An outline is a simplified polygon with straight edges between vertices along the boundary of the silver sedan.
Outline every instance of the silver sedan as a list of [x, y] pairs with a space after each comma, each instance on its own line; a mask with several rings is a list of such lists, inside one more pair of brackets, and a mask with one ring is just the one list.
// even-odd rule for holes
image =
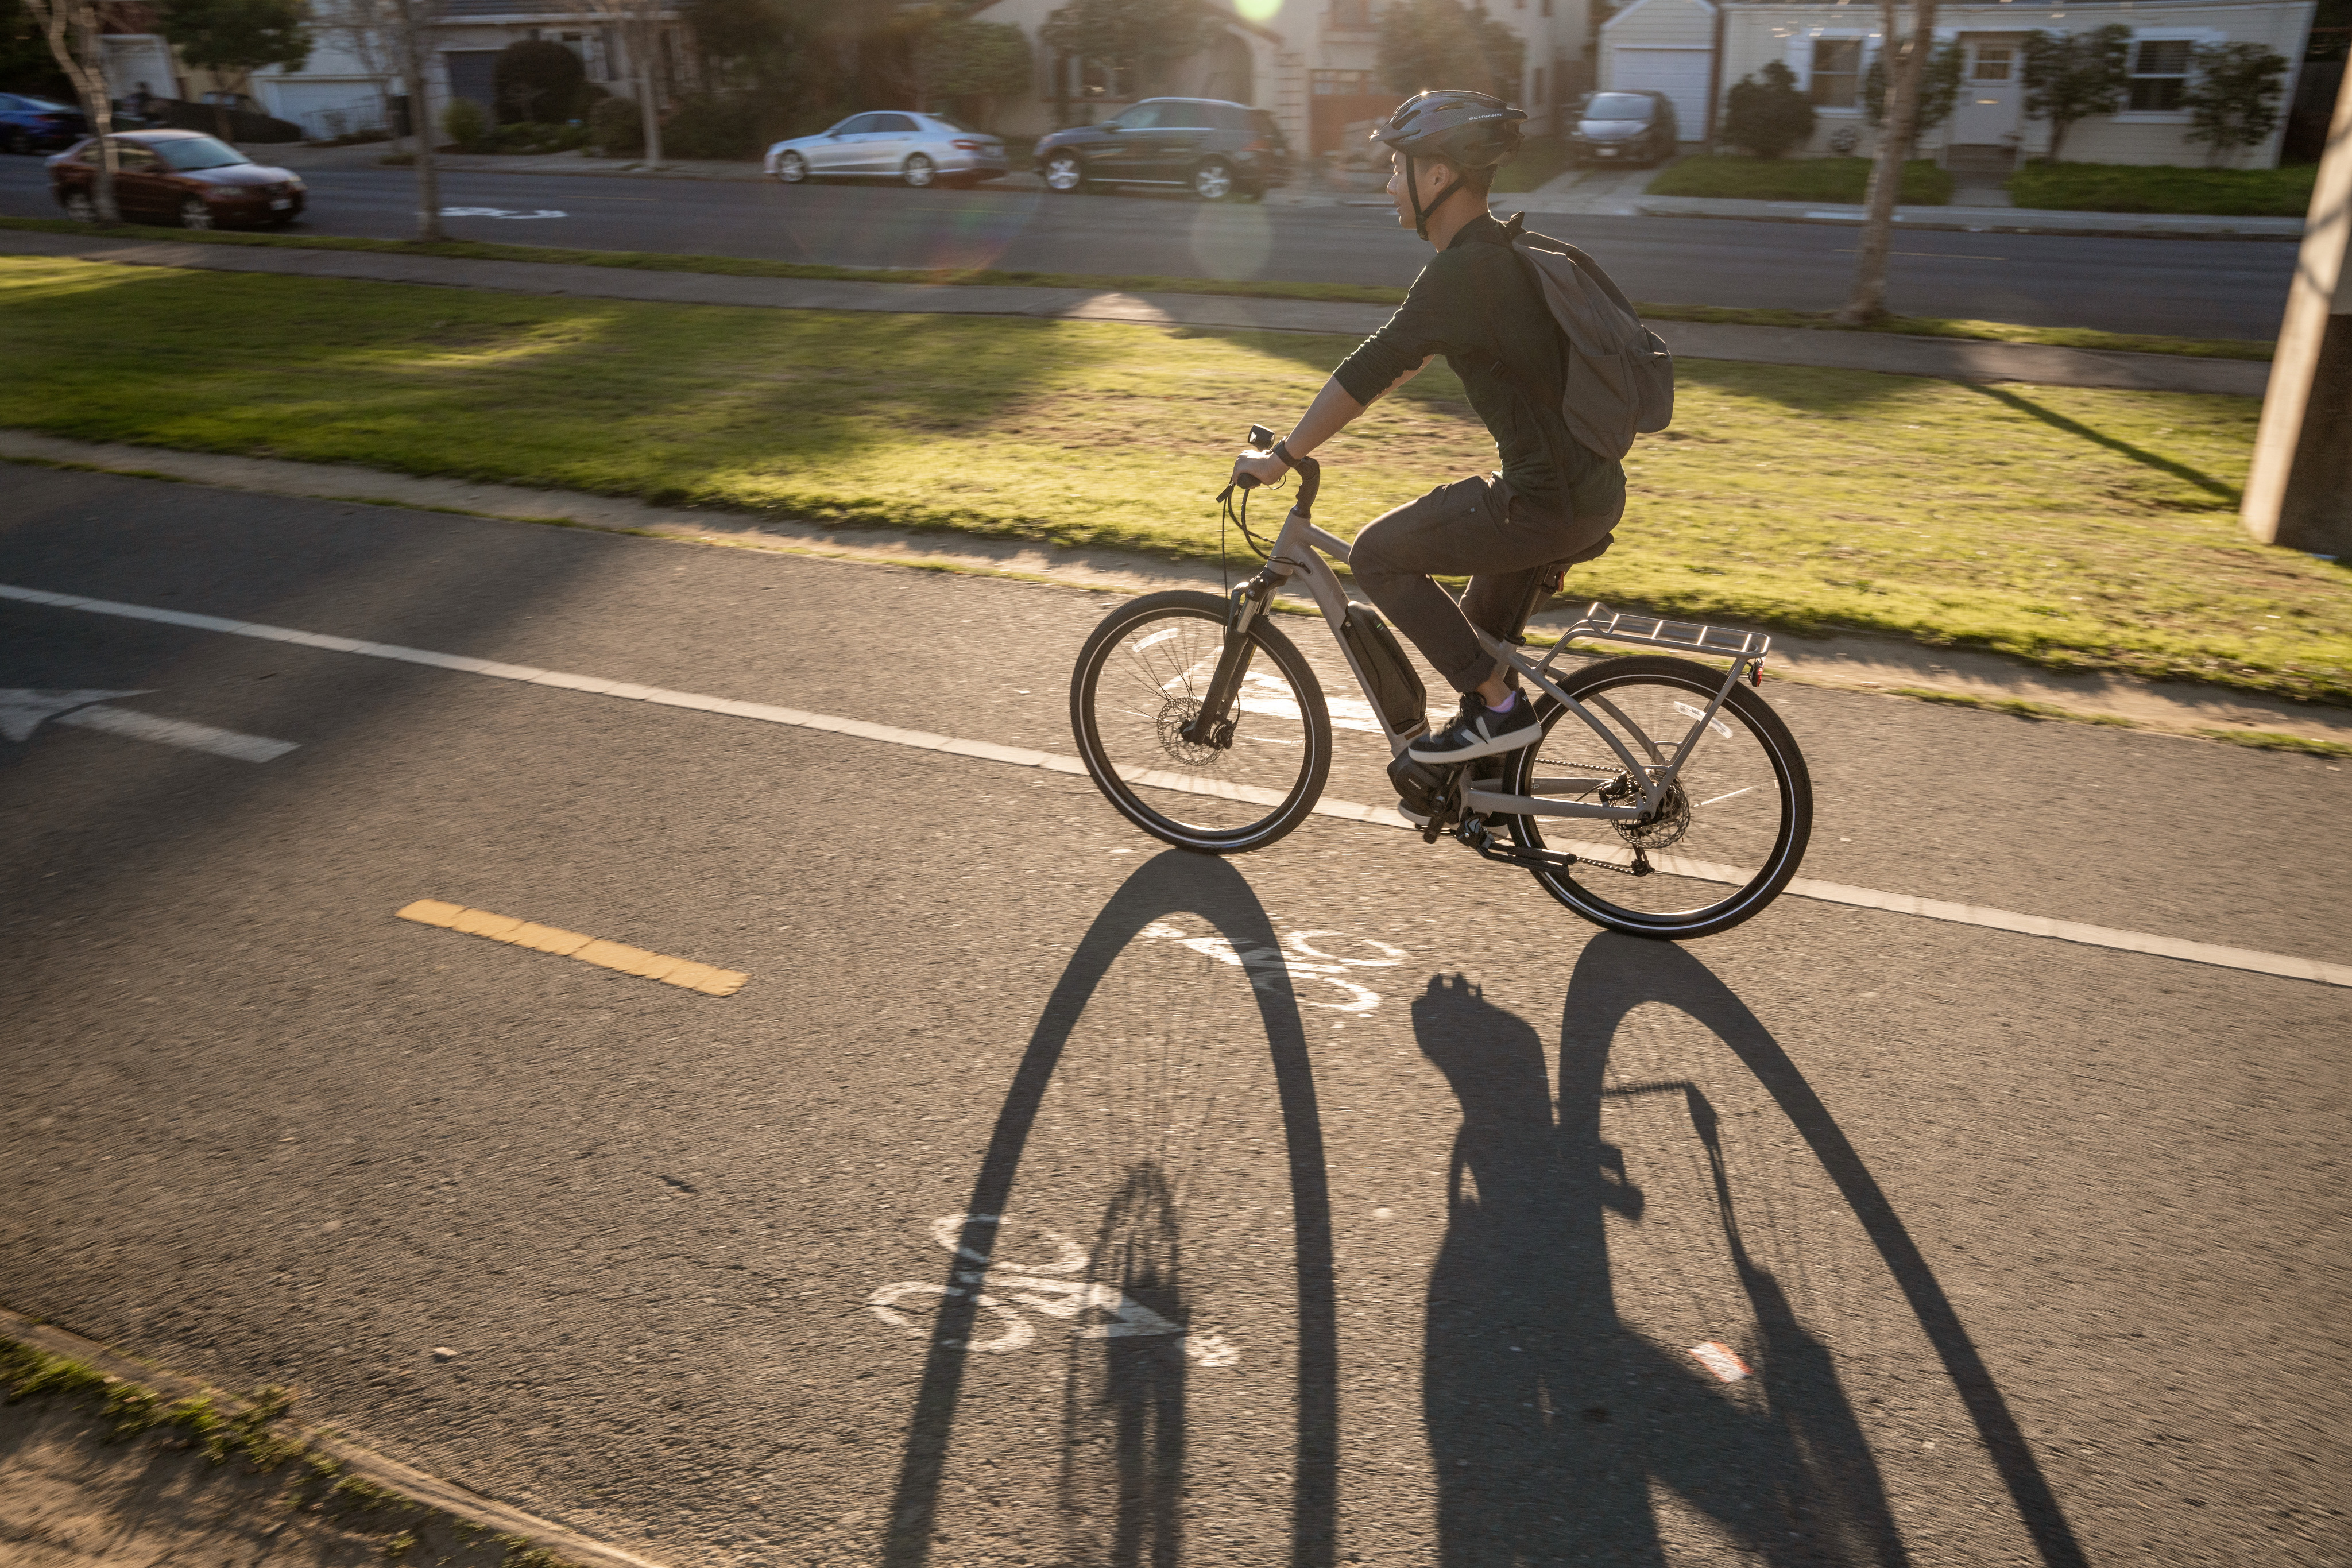
[[1003, 141], [942, 114], [877, 110], [855, 115], [815, 135], [778, 141], [765, 153], [765, 172], [789, 185], [819, 177], [895, 178], [912, 187], [969, 184], [1004, 174], [1010, 168]]

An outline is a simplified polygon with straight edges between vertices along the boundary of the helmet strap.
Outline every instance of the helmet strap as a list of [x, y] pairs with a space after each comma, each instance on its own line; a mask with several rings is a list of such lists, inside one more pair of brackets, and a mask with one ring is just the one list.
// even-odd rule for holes
[[1415, 167], [1419, 160], [1409, 155], [1405, 159], [1409, 199], [1413, 206], [1416, 235], [1424, 242], [1428, 240], [1427, 218], [1452, 196], [1462, 183], [1458, 178], [1425, 204], [1421, 201]]

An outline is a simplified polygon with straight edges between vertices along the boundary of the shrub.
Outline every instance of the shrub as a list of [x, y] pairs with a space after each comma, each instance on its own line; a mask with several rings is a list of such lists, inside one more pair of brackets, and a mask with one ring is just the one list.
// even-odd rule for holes
[[2060, 162], [2068, 129], [2082, 120], [2116, 113], [2129, 101], [2128, 59], [2132, 36], [2129, 28], [2120, 24], [2107, 24], [2083, 33], [2066, 36], [2036, 30], [2024, 39], [2022, 80], [2026, 90], [2023, 108], [2026, 118], [2048, 120], [2053, 128], [2049, 160]]
[[543, 39], [521, 39], [509, 45], [499, 53], [493, 67], [498, 119], [504, 123], [559, 122], [573, 118], [585, 78], [584, 68], [578, 56], [560, 43]]
[[1723, 131], [1724, 140], [1766, 159], [1777, 158], [1811, 137], [1816, 120], [1813, 108], [1797, 89], [1793, 73], [1782, 61], [1768, 61], [1759, 74], [1746, 76], [1727, 92]]
[[491, 145], [491, 129], [488, 117], [478, 104], [468, 99], [453, 99], [444, 109], [441, 117], [441, 128], [457, 149], [464, 152], [488, 151]]
[[642, 120], [638, 106], [630, 99], [610, 96], [593, 104], [587, 118], [588, 142], [604, 157], [632, 157], [641, 155], [645, 149]]
[[762, 148], [758, 99], [748, 93], [691, 93], [681, 96], [663, 127], [664, 156], [686, 159], [738, 159], [757, 156]]
[[2192, 115], [2189, 140], [2210, 143], [2217, 161], [2229, 162], [2239, 149], [2258, 144], [2274, 130], [2279, 119], [2278, 105], [2289, 63], [2284, 57], [2261, 44], [2244, 42], [2216, 46], [2200, 46], [2194, 53], [2197, 78], [2182, 100]]
[[538, 154], [567, 151], [585, 145], [591, 134], [585, 126], [572, 123], [555, 124], [518, 123], [499, 126], [495, 132], [495, 143], [499, 152], [530, 154]]

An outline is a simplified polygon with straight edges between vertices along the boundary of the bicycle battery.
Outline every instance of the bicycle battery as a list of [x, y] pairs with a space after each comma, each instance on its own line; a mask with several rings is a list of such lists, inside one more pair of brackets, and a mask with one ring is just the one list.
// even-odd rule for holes
[[1370, 700], [1392, 731], [1407, 734], [1426, 727], [1426, 687], [1389, 627], [1372, 609], [1350, 602], [1339, 632]]

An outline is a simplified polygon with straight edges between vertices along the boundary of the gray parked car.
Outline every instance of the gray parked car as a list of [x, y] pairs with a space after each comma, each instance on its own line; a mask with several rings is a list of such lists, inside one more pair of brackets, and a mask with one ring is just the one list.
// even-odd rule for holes
[[1005, 174], [1010, 167], [1003, 141], [940, 113], [876, 111], [854, 115], [821, 133], [776, 142], [765, 153], [766, 172], [789, 184], [822, 177], [898, 179], [911, 187], [970, 184]]
[[1618, 89], [1590, 94], [1580, 108], [1578, 120], [1570, 138], [1572, 157], [1580, 165], [1607, 160], [1655, 164], [1675, 153], [1679, 135], [1673, 101], [1663, 92], [1646, 89]]

